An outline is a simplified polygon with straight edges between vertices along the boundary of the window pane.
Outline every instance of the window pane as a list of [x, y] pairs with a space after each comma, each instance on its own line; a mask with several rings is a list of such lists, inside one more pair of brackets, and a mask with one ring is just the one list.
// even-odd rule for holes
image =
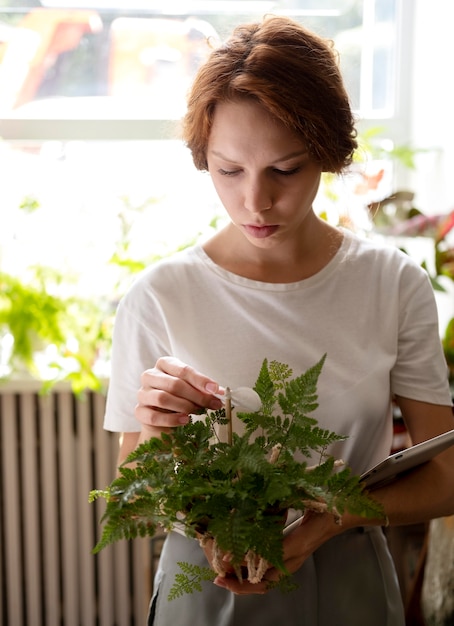
[[393, 115], [396, 54], [396, 0], [228, 0], [137, 2], [109, 2], [98, 0], [89, 8], [77, 8], [78, 2], [48, 1], [41, 6], [14, 8], [11, 2], [0, 13], [0, 117], [58, 118], [127, 119], [178, 119], [184, 111], [186, 93], [196, 70], [209, 52], [207, 42], [222, 39], [240, 22], [259, 19], [266, 13], [290, 15], [317, 32], [334, 40], [341, 56], [341, 65], [354, 107], [364, 116]]

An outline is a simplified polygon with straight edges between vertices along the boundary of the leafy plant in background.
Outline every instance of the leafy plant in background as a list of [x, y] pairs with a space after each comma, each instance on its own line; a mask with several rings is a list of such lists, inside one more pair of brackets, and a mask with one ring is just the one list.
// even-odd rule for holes
[[358, 135], [358, 148], [355, 155], [355, 162], [362, 161], [366, 158], [382, 160], [389, 160], [397, 162], [409, 169], [415, 169], [415, 155], [426, 151], [422, 149], [417, 149], [406, 144], [395, 144], [389, 141], [383, 141], [383, 137], [386, 136], [386, 127], [377, 126], [369, 128]]
[[[337, 460], [326, 452], [329, 445], [346, 438], [321, 428], [310, 414], [317, 408], [317, 384], [325, 356], [317, 364], [296, 378], [286, 364], [264, 360], [254, 388], [262, 404], [257, 411], [237, 413], [244, 426], [244, 435], [232, 433], [230, 410], [209, 411], [205, 416], [158, 438], [152, 438], [137, 448], [119, 469], [120, 474], [107, 489], [91, 491], [90, 500], [101, 497], [107, 500], [102, 536], [93, 552], [98, 552], [113, 541], [154, 535], [160, 526], [169, 531], [178, 526], [190, 537], [198, 537], [201, 544], [213, 540], [213, 572], [184, 563], [171, 592], [170, 599], [199, 588], [202, 580], [217, 575], [236, 575], [239, 580], [246, 578], [251, 582], [259, 582], [270, 565], [277, 568], [284, 577], [288, 574], [283, 561], [282, 533], [288, 510], [330, 512], [338, 522], [344, 510], [378, 519], [383, 516], [382, 507], [365, 492], [358, 476], [353, 475], [348, 467], [340, 469]], [[225, 426], [230, 434], [225, 441], [221, 440], [219, 428]], [[303, 458], [315, 457], [315, 465], [309, 467], [306, 461], [298, 461], [298, 455]], [[230, 554], [228, 568], [222, 556]]]
[[[396, 145], [389, 140], [384, 140], [387, 130], [383, 127], [373, 127], [365, 130], [357, 136], [358, 146], [353, 156], [353, 164], [346, 176], [348, 179], [353, 172], [358, 180], [355, 186], [355, 194], [362, 195], [373, 189], [377, 189], [384, 175], [384, 170], [380, 169], [372, 175], [367, 172], [367, 162], [390, 162], [408, 169], [415, 169], [415, 155], [425, 151], [406, 145]], [[322, 173], [322, 190], [326, 198], [335, 204], [340, 201], [339, 192], [336, 188], [337, 175], [332, 173]], [[340, 215], [340, 221], [349, 224], [349, 215]], [[342, 188], [342, 193], [346, 192]]]
[[[80, 394], [87, 389], [98, 391], [103, 389], [102, 379], [96, 372], [96, 365], [101, 355], [108, 355], [110, 349], [111, 329], [114, 311], [111, 302], [97, 301], [78, 295], [78, 275], [37, 264], [27, 269], [25, 274], [16, 275], [0, 270], [0, 355], [1, 375], [4, 380], [10, 377], [22, 378], [31, 376], [42, 381], [42, 392], [47, 391], [55, 382], [63, 380], [69, 381], [75, 394]], [[18, 209], [27, 215], [34, 214], [41, 209], [39, 199], [31, 195], [24, 197]]]
[[[123, 206], [117, 216], [119, 223], [119, 234], [112, 244], [112, 254], [109, 262], [113, 269], [114, 279], [109, 295], [105, 295], [105, 288], [97, 298], [82, 297], [79, 292], [79, 276], [42, 265], [29, 266], [25, 275], [14, 275], [0, 270], [0, 378], [31, 376], [43, 382], [42, 390], [46, 392], [58, 381], [68, 381], [76, 395], [86, 390], [102, 391], [108, 374], [106, 370], [110, 356], [113, 321], [117, 303], [135, 275], [152, 263], [192, 244], [198, 239], [197, 235], [164, 254], [150, 255], [146, 258], [137, 258], [131, 250], [131, 233], [135, 217], [155, 203], [153, 197], [136, 206], [126, 196], [121, 199]], [[39, 200], [33, 196], [26, 196], [18, 207], [26, 215], [37, 213], [41, 207]], [[210, 226], [216, 229], [216, 217]]]
[[102, 382], [94, 372], [94, 367], [100, 352], [103, 348], [107, 350], [110, 339], [109, 312], [100, 308], [99, 304], [73, 295], [67, 296], [57, 295], [61, 284], [68, 285], [68, 277], [48, 268], [39, 266], [30, 269], [29, 279], [25, 281], [0, 271], [0, 328], [4, 335], [8, 332], [13, 338], [8, 359], [9, 365], [14, 372], [27, 372], [40, 378], [39, 364], [41, 356], [49, 372], [49, 378], [43, 386], [44, 392], [54, 381], [64, 379], [70, 381], [74, 392], [78, 394], [86, 389], [101, 390]]

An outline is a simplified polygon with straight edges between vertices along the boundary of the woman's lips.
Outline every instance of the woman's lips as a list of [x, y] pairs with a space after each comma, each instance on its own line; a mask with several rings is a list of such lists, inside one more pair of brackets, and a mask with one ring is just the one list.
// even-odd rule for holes
[[249, 224], [245, 224], [244, 229], [249, 235], [255, 238], [266, 238], [274, 234], [278, 230], [278, 225], [265, 225], [261, 226]]

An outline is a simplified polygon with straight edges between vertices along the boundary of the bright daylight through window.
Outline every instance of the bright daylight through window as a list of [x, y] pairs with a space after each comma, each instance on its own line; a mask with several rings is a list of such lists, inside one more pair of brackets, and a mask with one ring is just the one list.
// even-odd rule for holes
[[[209, 52], [238, 23], [256, 20], [269, 13], [289, 15], [335, 42], [350, 97], [359, 117], [370, 125], [393, 126], [398, 115], [396, 85], [399, 57], [400, 0], [231, 0], [81, 1], [57, 0], [18, 2], [0, 1], [0, 165], [3, 179], [0, 191], [0, 274], [65, 297], [73, 294], [102, 304], [97, 326], [87, 322], [88, 327], [102, 334], [121, 294], [137, 270], [214, 229], [222, 222], [222, 212], [214, 199], [208, 175], [196, 172], [186, 149], [178, 140], [178, 120], [185, 110], [185, 94], [197, 68]], [[49, 350], [42, 356], [41, 376], [52, 378], [56, 367], [80, 369], [73, 356], [81, 351], [80, 338], [75, 337], [66, 359]], [[11, 372], [11, 335], [0, 330], [0, 377]], [[97, 351], [95, 369], [101, 375], [108, 375], [108, 354]]]

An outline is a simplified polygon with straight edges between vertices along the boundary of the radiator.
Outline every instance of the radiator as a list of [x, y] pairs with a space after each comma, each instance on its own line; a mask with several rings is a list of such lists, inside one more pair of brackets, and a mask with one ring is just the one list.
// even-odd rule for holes
[[100, 520], [105, 504], [102, 500], [89, 505], [88, 496], [90, 489], [104, 487], [113, 479], [118, 448], [118, 437], [102, 429], [105, 396], [89, 392], [84, 399], [77, 399], [67, 388], [58, 388], [43, 397], [33, 385], [20, 390], [9, 383], [0, 387], [0, 623], [5, 626], [143, 626], [151, 591], [153, 562], [152, 541], [145, 539], [118, 542], [95, 556], [90, 553], [101, 533]]

